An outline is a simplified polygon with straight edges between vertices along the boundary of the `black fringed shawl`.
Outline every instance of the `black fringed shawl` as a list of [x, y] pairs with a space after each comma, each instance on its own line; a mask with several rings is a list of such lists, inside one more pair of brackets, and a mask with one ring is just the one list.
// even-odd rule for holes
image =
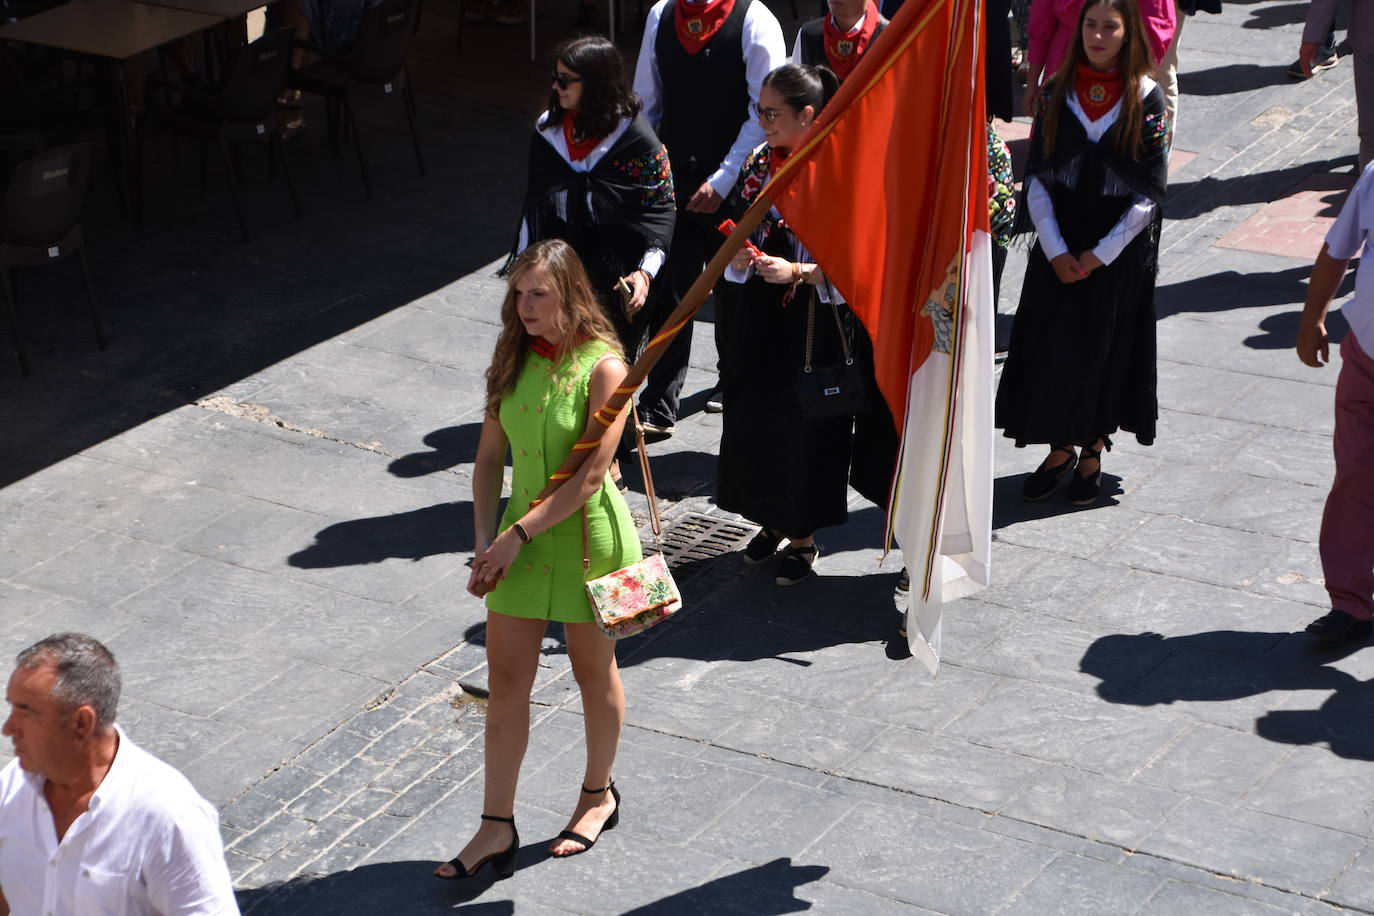
[[1122, 155], [1117, 148], [1120, 131], [1133, 128], [1118, 118], [1097, 142], [1090, 141], [1081, 122], [1064, 102], [1058, 118], [1054, 150], [1047, 158], [1043, 150], [1044, 113], [1050, 94], [1049, 86], [1042, 92], [1033, 125], [1019, 216], [1019, 230], [1034, 231], [1025, 197], [1031, 177], [1038, 177], [1052, 198], [1057, 222], [1069, 250], [1075, 254], [1095, 246], [1114, 227], [1139, 196], [1157, 204], [1152, 223], [1133, 240], [1127, 251], [1136, 253], [1144, 267], [1153, 271], [1168, 175], [1167, 116], [1162, 92], [1156, 86], [1143, 99], [1143, 122], [1137, 127], [1141, 132], [1140, 156], [1133, 160]]
[[[671, 169], [665, 148], [642, 115], [631, 121], [609, 151], [587, 172], [575, 171], [536, 127], [531, 142], [527, 188], [521, 220], [527, 231], [527, 245], [548, 238], [560, 238], [572, 246], [584, 263], [597, 293], [607, 302], [618, 301], [610, 296], [616, 280], [637, 268], [647, 249], [669, 250], [676, 212]], [[507, 271], [518, 252], [519, 234], [501, 274]]]

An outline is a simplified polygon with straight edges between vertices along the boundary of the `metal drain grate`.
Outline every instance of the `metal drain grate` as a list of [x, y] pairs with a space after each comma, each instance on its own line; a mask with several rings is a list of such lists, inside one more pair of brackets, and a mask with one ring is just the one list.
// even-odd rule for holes
[[673, 522], [664, 529], [662, 536], [663, 555], [671, 568], [702, 564], [734, 551], [758, 530], [757, 526], [723, 517], [693, 513], [688, 513]]

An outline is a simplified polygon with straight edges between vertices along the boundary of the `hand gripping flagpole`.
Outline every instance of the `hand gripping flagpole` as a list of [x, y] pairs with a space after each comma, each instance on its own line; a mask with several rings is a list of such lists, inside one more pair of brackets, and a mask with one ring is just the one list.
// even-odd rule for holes
[[773, 205], [766, 194], [760, 194], [758, 198], [740, 218], [734, 229], [666, 321], [661, 330], [653, 337], [620, 386], [616, 388], [606, 402], [591, 415], [582, 436], [530, 505], [534, 506], [546, 499], [560, 486], [574, 475], [588, 456], [598, 445], [671, 341], [692, 319], [736, 252], [748, 242], [749, 236]]

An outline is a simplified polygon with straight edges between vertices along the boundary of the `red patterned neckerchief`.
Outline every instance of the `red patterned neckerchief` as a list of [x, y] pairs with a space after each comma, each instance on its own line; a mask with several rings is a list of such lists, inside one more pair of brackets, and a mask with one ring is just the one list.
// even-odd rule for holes
[[541, 336], [532, 338], [531, 347], [535, 354], [543, 358], [551, 360], [555, 360], [557, 355], [557, 348]]
[[692, 3], [687, 0], [679, 0], [675, 5], [675, 23], [677, 36], [684, 49], [691, 55], [695, 55], [705, 46], [721, 27], [733, 8], [736, 0], [707, 0], [703, 3]]
[[580, 135], [576, 129], [576, 119], [577, 113], [573, 111], [566, 111], [562, 120], [562, 131], [568, 150], [570, 160], [575, 162], [585, 159], [599, 144], [602, 138]]
[[861, 23], [847, 32], [841, 32], [834, 20], [833, 14], [827, 15], [823, 22], [823, 41], [825, 53], [831, 68], [842, 82], [864, 54], [874, 35], [880, 16], [873, 0], [867, 0]]
[[1080, 63], [1077, 67], [1075, 83], [1075, 94], [1084, 112], [1091, 121], [1096, 121], [1109, 112], [1121, 98], [1123, 93], [1123, 80], [1119, 68], [1104, 72], [1094, 69], [1086, 63]]

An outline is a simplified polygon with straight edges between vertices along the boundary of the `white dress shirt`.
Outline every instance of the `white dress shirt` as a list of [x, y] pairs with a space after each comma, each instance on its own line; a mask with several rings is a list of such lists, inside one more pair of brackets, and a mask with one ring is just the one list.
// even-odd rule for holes
[[[1340, 214], [1329, 230], [1325, 239], [1330, 257], [1342, 260], [1358, 256], [1374, 238], [1374, 162], [1370, 162], [1365, 169], [1343, 206]], [[1367, 265], [1357, 272], [1355, 294], [1341, 306], [1341, 311], [1360, 346], [1367, 353], [1374, 352], [1374, 270]]]
[[[536, 129], [539, 133], [563, 159], [574, 172], [588, 172], [606, 155], [623, 134], [630, 124], [630, 119], [622, 118], [616, 128], [589, 154], [581, 160], [572, 160], [561, 124]], [[651, 278], [655, 277], [665, 260], [665, 253], [660, 247], [647, 248], [638, 266]], [[529, 228], [526, 220], [522, 219], [517, 246], [517, 253], [523, 252], [529, 245]], [[556, 207], [561, 217], [567, 219], [566, 190], [557, 192]], [[548, 115], [546, 110], [535, 123], [542, 124], [547, 121]], [[589, 211], [593, 203], [590, 189], [587, 193], [587, 204]]]
[[[754, 0], [745, 13], [742, 42], [746, 67], [746, 78], [751, 106], [727, 155], [707, 181], [714, 190], [723, 197], [729, 193], [747, 156], [766, 139], [751, 108], [757, 103], [762, 82], [769, 72], [788, 62], [781, 25], [762, 0]], [[634, 78], [634, 89], [643, 102], [643, 113], [656, 130], [662, 117], [662, 88], [655, 48], [661, 17], [669, 0], [658, 0], [648, 14]], [[677, 188], [679, 201], [690, 197], [697, 189]], [[703, 108], [710, 106], [711, 100], [702, 99]], [[673, 28], [672, 22], [664, 27]], [[669, 149], [670, 160], [674, 152]]]
[[89, 802], [88, 810], [76, 818], [60, 841], [43, 790], [45, 778], [23, 770], [16, 759], [0, 771], [0, 887], [14, 916], [235, 916], [239, 913], [223, 852], [216, 811], [177, 770], [138, 747], [119, 729], [119, 744], [113, 764]]
[[[1140, 195], [1116, 224], [1091, 250], [1104, 266], [1112, 263], [1135, 237], [1151, 222], [1156, 206], [1155, 202]], [[1049, 193], [1038, 177], [1028, 179], [1027, 205], [1043, 251], [1050, 260], [1069, 251], [1058, 225]], [[1068, 107], [1083, 125], [1090, 142], [1098, 142], [1120, 115], [1121, 101], [1095, 122], [1087, 117], [1074, 92], [1065, 95]], [[1141, 82], [1141, 97], [1145, 97], [1157, 84], [1146, 76]]]

